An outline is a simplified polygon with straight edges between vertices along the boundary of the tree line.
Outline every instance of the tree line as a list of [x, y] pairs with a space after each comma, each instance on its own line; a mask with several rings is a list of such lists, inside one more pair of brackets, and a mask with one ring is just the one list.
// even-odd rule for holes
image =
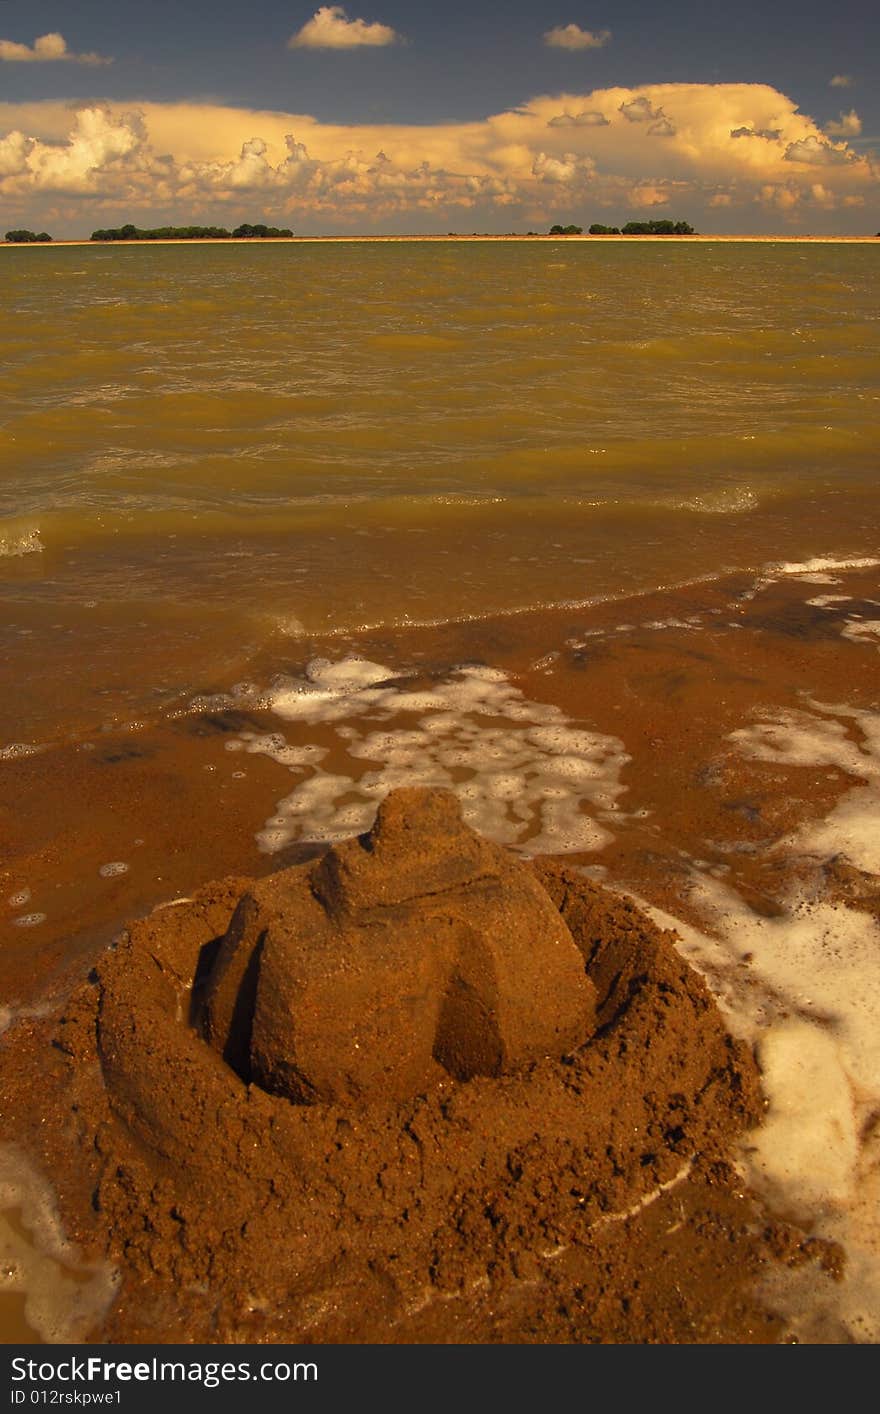
[[[588, 234], [593, 235], [692, 235], [696, 233], [693, 227], [683, 220], [674, 222], [667, 219], [628, 222], [623, 227], [611, 226], [595, 223], [589, 227]], [[562, 226], [558, 224], [551, 227], [549, 235], [583, 235], [583, 228], [575, 225]]]
[[269, 238], [292, 237], [292, 230], [263, 224], [252, 224], [244, 223], [231, 232], [225, 228], [213, 226], [170, 226], [146, 229], [127, 224], [119, 228], [97, 229], [91, 235], [91, 241], [163, 240]]
[[51, 243], [52, 237], [46, 232], [36, 233], [30, 230], [25, 229], [9, 230], [5, 234], [5, 241], [8, 243]]

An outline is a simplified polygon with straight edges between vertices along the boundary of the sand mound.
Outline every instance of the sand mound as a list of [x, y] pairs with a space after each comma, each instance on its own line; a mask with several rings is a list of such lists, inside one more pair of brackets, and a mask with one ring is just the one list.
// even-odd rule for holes
[[[525, 865], [472, 833], [443, 793], [403, 792], [387, 800], [370, 834], [257, 884], [228, 880], [136, 924], [100, 962], [94, 985], [82, 990], [61, 1027], [59, 1044], [75, 1059], [82, 1138], [103, 1160], [95, 1200], [112, 1249], [129, 1273], [157, 1284], [169, 1327], [176, 1339], [434, 1339], [433, 1313], [444, 1307], [442, 1338], [486, 1338], [450, 1324], [449, 1297], [511, 1287], [538, 1304], [537, 1269], [567, 1250], [585, 1249], [599, 1230], [682, 1178], [695, 1158], [705, 1169], [723, 1158], [738, 1130], [760, 1118], [759, 1081], [749, 1052], [730, 1038], [704, 985], [675, 952], [670, 938], [628, 905], [565, 867]], [[115, 1338], [138, 1339], [138, 1320], [130, 1307], [119, 1322]]]

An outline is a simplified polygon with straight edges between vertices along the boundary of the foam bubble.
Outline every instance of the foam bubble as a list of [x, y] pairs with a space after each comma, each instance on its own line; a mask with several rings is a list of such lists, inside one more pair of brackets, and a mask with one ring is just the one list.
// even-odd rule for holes
[[47, 915], [42, 912], [33, 912], [25, 914], [21, 914], [14, 918], [13, 922], [16, 927], [27, 928], [37, 926], [46, 920]]
[[25, 743], [12, 743], [0, 749], [0, 760], [12, 760], [24, 758], [38, 753], [43, 748], [37, 745]]
[[467, 822], [489, 837], [530, 854], [601, 849], [611, 836], [594, 816], [614, 810], [623, 788], [618, 777], [628, 758], [619, 740], [572, 724], [555, 705], [526, 700], [501, 669], [467, 664], [427, 686], [402, 679], [388, 667], [352, 656], [335, 662], [320, 658], [309, 665], [304, 679], [277, 684], [270, 703], [278, 715], [300, 726], [332, 723], [348, 770], [331, 774], [320, 766], [328, 750], [308, 742], [290, 743], [278, 734], [242, 734], [242, 749], [265, 753], [304, 777], [257, 836], [261, 848], [271, 853], [296, 839], [335, 841], [369, 828], [380, 800], [397, 786], [430, 785], [456, 790]]
[[22, 907], [30, 901], [31, 897], [31, 892], [29, 888], [24, 888], [9, 896], [8, 901], [9, 906], [15, 909]]
[[108, 878], [122, 875], [128, 872], [130, 867], [127, 863], [120, 861], [114, 861], [103, 864], [98, 871], [99, 875], [104, 878]]
[[119, 1284], [117, 1274], [106, 1264], [85, 1264], [63, 1231], [50, 1187], [25, 1157], [11, 1145], [0, 1145], [0, 1290], [25, 1295], [25, 1319], [46, 1343], [67, 1343], [82, 1341], [105, 1313]]

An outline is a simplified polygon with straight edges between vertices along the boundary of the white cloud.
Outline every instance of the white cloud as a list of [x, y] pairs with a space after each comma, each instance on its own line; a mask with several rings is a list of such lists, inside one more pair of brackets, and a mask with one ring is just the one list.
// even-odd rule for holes
[[544, 33], [544, 41], [546, 45], [575, 51], [601, 48], [607, 44], [613, 36], [609, 30], [594, 32], [580, 28], [577, 24], [571, 23], [564, 26], [557, 26]]
[[345, 9], [339, 5], [321, 6], [316, 12], [288, 42], [289, 48], [338, 49], [350, 49], [360, 47], [383, 47], [396, 43], [400, 37], [393, 28], [378, 22], [368, 22], [362, 19], [348, 19]]
[[840, 88], [848, 88], [852, 86], [854, 81], [852, 76], [844, 74], [837, 74], [832, 77], [829, 82], [831, 87]]
[[847, 113], [840, 112], [838, 120], [832, 120], [825, 124], [825, 132], [834, 137], [843, 138], [858, 136], [862, 133], [862, 122], [856, 111], [852, 109]]
[[610, 121], [605, 115], [598, 111], [584, 111], [574, 115], [564, 113], [551, 118], [548, 122], [548, 126], [553, 128], [564, 127], [595, 127], [608, 126]]
[[[67, 144], [58, 146], [34, 143], [27, 157], [27, 170], [36, 189], [85, 194], [99, 191], [106, 180], [124, 173], [129, 185], [136, 172], [148, 174], [152, 166], [146, 149], [144, 125], [138, 114], [126, 114], [116, 119], [101, 108], [86, 108], [78, 112]], [[124, 166], [123, 158], [138, 158]]]
[[820, 137], [813, 135], [788, 145], [784, 154], [784, 160], [813, 165], [830, 165], [848, 163], [853, 155], [844, 147], [835, 146], [825, 141]]
[[94, 66], [109, 64], [113, 60], [95, 53], [75, 53], [69, 50], [63, 36], [55, 31], [36, 38], [32, 46], [8, 40], [0, 40], [0, 61], [28, 63], [39, 62], [56, 62], [63, 61]]
[[542, 182], [570, 185], [579, 182], [587, 182], [591, 180], [595, 169], [595, 164], [592, 159], [569, 152], [564, 153], [557, 157], [551, 156], [542, 151], [536, 157], [532, 167], [532, 174]]
[[28, 156], [34, 145], [33, 139], [27, 138], [21, 131], [15, 130], [0, 139], [0, 178], [17, 174], [25, 170]]

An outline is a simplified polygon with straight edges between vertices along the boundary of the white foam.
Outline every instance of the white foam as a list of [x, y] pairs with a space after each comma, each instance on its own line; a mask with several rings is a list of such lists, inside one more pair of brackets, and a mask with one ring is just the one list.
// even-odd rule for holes
[[733, 732], [730, 738], [742, 753], [752, 758], [792, 766], [833, 766], [865, 783], [846, 791], [824, 820], [803, 826], [780, 842], [777, 848], [787, 852], [808, 855], [823, 863], [842, 854], [857, 868], [867, 873], [880, 874], [880, 712], [812, 701], [813, 712], [778, 712], [773, 720]]
[[[679, 932], [681, 952], [705, 975], [733, 1030], [756, 1046], [768, 1107], [767, 1119], [743, 1144], [742, 1161], [747, 1179], [778, 1211], [799, 1216], [819, 1235], [841, 1243], [848, 1257], [842, 1282], [832, 1282], [810, 1263], [795, 1273], [775, 1272], [764, 1292], [805, 1339], [875, 1341], [880, 1334], [880, 926], [871, 913], [793, 886], [781, 898], [782, 913], [774, 918], [759, 915], [719, 879], [695, 874], [688, 898], [706, 922], [706, 932], [652, 909], [656, 921]], [[823, 820], [803, 824], [772, 848], [780, 867], [806, 856], [819, 865], [842, 855], [864, 873], [880, 874], [880, 712], [810, 701], [802, 712], [786, 711], [730, 735], [735, 748], [752, 759], [808, 770], [832, 766], [863, 783], [843, 788], [841, 798]]]
[[756, 1048], [766, 1091], [771, 1098], [771, 1109], [764, 1126], [752, 1136], [748, 1164], [762, 1189], [774, 1196], [778, 1204], [794, 1208], [808, 1218], [815, 1209], [846, 1203], [852, 1198], [859, 1146], [856, 1118], [850, 1081], [841, 1062], [837, 1038], [803, 1019], [791, 1018], [770, 1027]]
[[8, 903], [10, 907], [16, 909], [22, 907], [30, 901], [31, 897], [31, 892], [29, 888], [24, 888], [9, 896]]
[[118, 1286], [118, 1275], [107, 1264], [85, 1264], [64, 1234], [50, 1187], [29, 1161], [12, 1145], [0, 1145], [0, 1291], [22, 1293], [25, 1298], [25, 1319], [46, 1343], [69, 1343], [83, 1340], [105, 1312]]
[[792, 901], [780, 918], [759, 917], [730, 889], [711, 878], [694, 876], [691, 898], [712, 931], [704, 932], [657, 909], [647, 907], [656, 922], [679, 933], [679, 949], [707, 979], [733, 1031], [756, 1046], [768, 1108], [765, 1123], [746, 1137], [741, 1155], [745, 1178], [777, 1211], [806, 1220], [816, 1234], [842, 1244], [848, 1257], [843, 1281], [831, 1282], [811, 1263], [794, 1276], [776, 1272], [765, 1293], [803, 1337], [827, 1339], [876, 1340], [880, 1324], [880, 1160], [875, 1129], [880, 1100], [880, 928], [869, 914], [843, 906]]
[[37, 926], [46, 920], [47, 915], [42, 912], [32, 912], [25, 914], [20, 914], [12, 920], [15, 926], [23, 928], [27, 928]]
[[130, 867], [127, 862], [119, 861], [114, 861], [103, 864], [99, 869], [98, 872], [101, 877], [106, 878], [119, 876], [128, 872]]
[[278, 734], [246, 734], [230, 747], [268, 754], [304, 777], [257, 836], [261, 848], [270, 853], [297, 839], [338, 840], [370, 827], [379, 801], [397, 786], [434, 785], [457, 791], [468, 823], [493, 839], [534, 855], [600, 849], [611, 836], [600, 820], [615, 811], [623, 787], [618, 777], [628, 758], [619, 740], [570, 723], [556, 706], [527, 700], [500, 669], [481, 666], [458, 667], [444, 680], [417, 686], [395, 677], [391, 668], [350, 656], [338, 662], [315, 660], [301, 681], [280, 683], [269, 699], [274, 712], [300, 727], [333, 723], [346, 770], [330, 773], [320, 765], [329, 749], [299, 739], [293, 744]]
[[880, 559], [869, 557], [838, 558], [825, 556], [818, 556], [802, 562], [777, 562], [768, 567], [771, 572], [777, 575], [789, 575], [801, 577], [822, 573], [845, 570], [871, 568], [880, 565]]
[[880, 620], [859, 620], [854, 617], [848, 619], [841, 631], [843, 637], [855, 642], [874, 641], [880, 649]]

